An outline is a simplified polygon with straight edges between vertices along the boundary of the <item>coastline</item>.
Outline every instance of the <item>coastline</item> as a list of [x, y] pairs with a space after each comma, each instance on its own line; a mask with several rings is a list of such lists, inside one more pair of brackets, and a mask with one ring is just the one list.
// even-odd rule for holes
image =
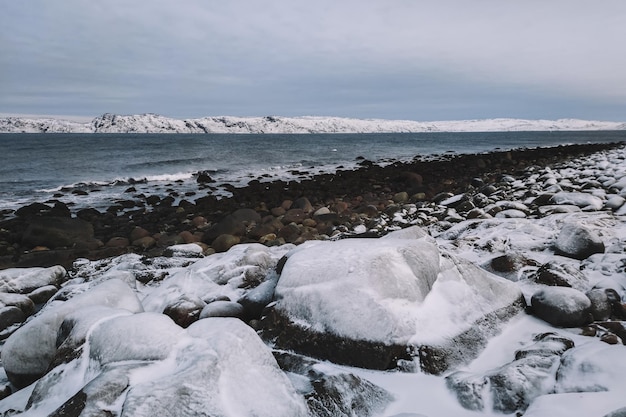
[[[456, 215], [463, 219], [479, 215], [468, 206], [459, 211], [455, 204], [441, 205], [444, 200], [470, 192], [503, 199], [507, 196], [508, 182], [502, 181], [504, 176], [524, 178], [534, 169], [558, 166], [572, 159], [597, 152], [622, 147], [624, 143], [565, 145], [547, 148], [520, 149], [482, 154], [449, 154], [380, 166], [364, 159], [359, 160], [357, 170], [339, 170], [333, 174], [323, 174], [299, 181], [250, 182], [246, 187], [229, 187], [232, 197], [218, 199], [210, 195], [196, 199], [197, 195], [181, 196], [175, 189], [165, 198], [148, 195], [122, 196], [105, 211], [82, 209], [74, 212], [61, 201], [35, 203], [17, 210], [14, 217], [0, 221], [0, 268], [23, 266], [49, 266], [59, 264], [69, 268], [75, 259], [82, 258], [93, 260], [129, 253], [140, 253], [149, 256], [161, 256], [169, 246], [186, 243], [199, 243], [205, 255], [227, 250], [236, 243], [258, 242], [269, 246], [354, 235], [379, 237], [388, 231], [407, 226], [393, 220], [400, 212], [413, 211], [412, 225], [428, 226], [444, 220], [447, 214], [441, 208], [455, 208]], [[198, 191], [206, 190], [213, 179], [205, 173], [197, 173]], [[182, 200], [174, 206], [175, 197]]]

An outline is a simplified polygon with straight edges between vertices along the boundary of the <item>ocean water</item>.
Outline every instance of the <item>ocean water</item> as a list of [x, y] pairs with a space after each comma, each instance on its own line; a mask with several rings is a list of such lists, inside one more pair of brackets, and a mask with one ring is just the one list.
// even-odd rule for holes
[[[138, 193], [164, 195], [176, 190], [182, 194], [193, 191], [198, 192], [192, 199], [211, 193], [220, 196], [229, 195], [222, 187], [225, 183], [241, 187], [254, 178], [264, 181], [301, 179], [314, 174], [355, 167], [359, 156], [384, 165], [397, 160], [406, 161], [418, 157], [426, 158], [443, 153], [481, 153], [501, 149], [529, 148], [578, 143], [602, 143], [626, 141], [626, 131], [595, 131], [591, 132], [509, 132], [463, 133], [359, 134], [308, 134], [304, 135], [208, 134], [6, 134], [0, 135], [2, 150], [0, 169], [0, 210], [12, 210], [36, 201], [45, 202], [55, 198], [78, 208], [84, 207], [107, 208], [117, 199], [128, 198]], [[193, 174], [207, 170], [215, 181], [211, 190], [199, 190]], [[125, 192], [131, 185], [137, 190], [131, 194]], [[85, 191], [87, 195], [77, 195], [76, 190]]]

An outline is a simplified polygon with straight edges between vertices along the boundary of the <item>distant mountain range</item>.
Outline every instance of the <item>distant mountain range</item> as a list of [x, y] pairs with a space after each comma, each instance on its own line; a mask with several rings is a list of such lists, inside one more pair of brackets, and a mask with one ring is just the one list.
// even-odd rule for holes
[[116, 115], [107, 113], [86, 123], [50, 118], [36, 118], [8, 117], [0, 118], [0, 133], [257, 133], [284, 133], [295, 134], [318, 133], [400, 133], [423, 132], [478, 132], [501, 131], [569, 131], [594, 130], [626, 130], [626, 122], [591, 121], [575, 119], [539, 120], [510, 119], [506, 118], [475, 120], [445, 121], [422, 122], [406, 120], [360, 119], [309, 116], [301, 117], [282, 117], [278, 116], [256, 117], [243, 117], [225, 116], [188, 119], [175, 119], [153, 114], [129, 115]]

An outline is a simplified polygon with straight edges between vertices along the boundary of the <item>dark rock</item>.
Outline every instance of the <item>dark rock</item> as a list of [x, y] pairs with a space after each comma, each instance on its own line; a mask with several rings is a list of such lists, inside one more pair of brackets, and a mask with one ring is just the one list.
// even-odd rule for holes
[[612, 314], [612, 306], [608, 296], [605, 289], [592, 289], [585, 294], [590, 299], [591, 303], [591, 313], [593, 317], [594, 321], [602, 321], [606, 320], [610, 318]]
[[313, 207], [311, 203], [308, 198], [304, 197], [302, 197], [293, 201], [293, 204], [291, 205], [291, 209], [300, 209], [305, 213], [309, 213], [313, 211]]
[[5, 307], [0, 307], [0, 332], [11, 326], [15, 324], [24, 322], [26, 320], [26, 316], [23, 311], [19, 308], [14, 306], [9, 306]]
[[508, 253], [492, 259], [489, 263], [489, 268], [495, 272], [508, 273], [519, 271], [521, 268], [529, 266], [538, 266], [537, 262], [524, 256], [524, 255], [517, 253]]
[[584, 293], [572, 288], [560, 287], [545, 287], [534, 293], [531, 299], [531, 305], [532, 313], [537, 317], [555, 326], [562, 327], [578, 327], [586, 325], [592, 321], [591, 308], [591, 302]]
[[555, 261], [550, 261], [540, 266], [536, 273], [531, 275], [529, 278], [538, 283], [550, 286], [571, 287], [578, 289], [582, 289], [587, 287], [587, 279], [579, 270], [569, 265], [559, 263]]
[[163, 313], [171, 318], [175, 323], [184, 328], [186, 328], [194, 322], [198, 320], [201, 312], [206, 305], [207, 304], [198, 297], [183, 295], [166, 306]]
[[211, 244], [211, 245], [216, 252], [225, 252], [229, 250], [233, 246], [240, 243], [240, 237], [229, 234], [222, 234], [217, 237]]
[[209, 183], [213, 183], [216, 181], [210, 176], [209, 171], [199, 171], [196, 178], [197, 183], [204, 184]]
[[240, 304], [236, 302], [228, 301], [215, 301], [206, 305], [202, 310], [199, 315], [199, 319], [204, 319], [212, 317], [232, 317], [241, 319], [245, 319], [245, 314], [244, 307]]
[[604, 417], [626, 417], [626, 407], [622, 407], [622, 408], [617, 409], [603, 416]]
[[87, 247], [97, 247], [97, 242], [94, 238], [93, 226], [89, 223], [83, 220], [76, 218], [50, 217], [39, 217], [31, 219], [22, 237], [22, 243], [30, 247], [41, 246], [45, 246], [52, 249], [63, 247], [71, 247], [79, 245]]
[[277, 279], [269, 279], [248, 292], [236, 302], [243, 306], [245, 311], [245, 316], [247, 320], [256, 319], [261, 319], [264, 308], [273, 301], [274, 295], [274, 290], [278, 281]]
[[20, 208], [15, 211], [15, 215], [19, 217], [24, 217], [26, 218], [41, 214], [43, 212], [47, 212], [52, 208], [45, 204], [36, 202]]
[[58, 292], [58, 288], [53, 285], [49, 285], [38, 288], [27, 295], [33, 302], [35, 304], [44, 304], [50, 299]]
[[370, 369], [386, 370], [396, 368], [401, 360], [411, 361], [415, 354], [405, 345], [387, 344], [363, 340], [355, 340], [349, 339], [329, 333], [318, 332], [308, 328], [304, 328], [293, 322], [275, 309], [269, 308], [266, 315], [263, 319], [263, 337], [273, 342], [282, 349], [291, 350], [311, 357], [331, 360], [332, 362]]

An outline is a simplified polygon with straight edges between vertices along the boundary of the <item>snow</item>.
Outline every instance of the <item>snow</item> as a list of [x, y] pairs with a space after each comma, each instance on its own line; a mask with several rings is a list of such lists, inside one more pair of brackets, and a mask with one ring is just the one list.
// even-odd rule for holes
[[[527, 218], [497, 218], [463, 221], [447, 229], [409, 227], [389, 234], [383, 239], [347, 239], [334, 242], [313, 242], [269, 248], [255, 244], [237, 245], [227, 252], [196, 259], [181, 257], [156, 258], [147, 263], [140, 255], [127, 255], [95, 262], [79, 260], [59, 293], [68, 301], [53, 300], [4, 342], [1, 358], [6, 371], [40, 372], [57, 353], [57, 347], [74, 351], [37, 382], [0, 401], [0, 415], [47, 416], [81, 390], [93, 398], [85, 406], [85, 413], [127, 416], [177, 415], [306, 416], [304, 400], [293, 385], [303, 388], [309, 381], [290, 377], [279, 369], [270, 349], [249, 326], [235, 318], [206, 318], [183, 330], [160, 313], [167, 303], [182, 296], [217, 299], [269, 301], [275, 284], [280, 298], [276, 301], [302, 320], [315, 316], [308, 325], [336, 329], [352, 335], [417, 343], [431, 342], [455, 333], [489, 309], [506, 304], [506, 298], [522, 292], [528, 299], [543, 286], [528, 278], [543, 264], [552, 262], [577, 271], [584, 277], [576, 287], [584, 293], [593, 288], [613, 288], [624, 301], [626, 294], [626, 217], [604, 207], [624, 204], [613, 195], [618, 186], [604, 194], [592, 194], [602, 202], [602, 208], [596, 212], [597, 201], [581, 195], [578, 204], [588, 210], [550, 213], [539, 219], [515, 201], [500, 206], [526, 213]], [[557, 376], [546, 381], [554, 387], [533, 399], [523, 416], [600, 417], [623, 407], [626, 388], [626, 345], [610, 345], [575, 328], [557, 328], [523, 311], [508, 321], [472, 361], [458, 365], [440, 377], [416, 372], [364, 370], [321, 361], [314, 370], [325, 374], [352, 373], [389, 391], [395, 399], [378, 417], [454, 416], [465, 417], [503, 414], [465, 410], [446, 386], [444, 376], [455, 371], [484, 374], [513, 362], [516, 351], [531, 346], [536, 335], [549, 332], [571, 339], [575, 346], [562, 354]], [[577, 176], [593, 177], [623, 187], [625, 150], [581, 159], [572, 168], [537, 174], [533, 184], [539, 187], [551, 177], [564, 186], [567, 179], [575, 190]], [[569, 224], [587, 228], [600, 237], [607, 249], [582, 260], [555, 255], [554, 244], [562, 229]], [[486, 265], [492, 258], [513, 252], [537, 262], [512, 273], [508, 280], [487, 275], [475, 265]], [[34, 281], [47, 282], [47, 270], [26, 270], [4, 272], [12, 277], [32, 272]], [[286, 300], [291, 297], [315, 301], [306, 312], [302, 304]], [[282, 256], [288, 257], [279, 281], [275, 269]], [[135, 279], [146, 274], [159, 278], [144, 285]], [[5, 372], [0, 372], [0, 384], [7, 385]], [[416, 332], [417, 323], [428, 331]], [[32, 407], [24, 412], [30, 399]]]
[[87, 123], [47, 118], [28, 118], [10, 117], [0, 118], [0, 133], [141, 133], [325, 133], [397, 133], [420, 132], [457, 132], [520, 131], [587, 130], [617, 130], [626, 128], [625, 123], [571, 119], [548, 120], [496, 119], [422, 122], [407, 120], [361, 119], [304, 116], [300, 117], [281, 117], [277, 116], [255, 117], [216, 116], [193, 119], [175, 119], [153, 114], [127, 115], [104, 114]]

